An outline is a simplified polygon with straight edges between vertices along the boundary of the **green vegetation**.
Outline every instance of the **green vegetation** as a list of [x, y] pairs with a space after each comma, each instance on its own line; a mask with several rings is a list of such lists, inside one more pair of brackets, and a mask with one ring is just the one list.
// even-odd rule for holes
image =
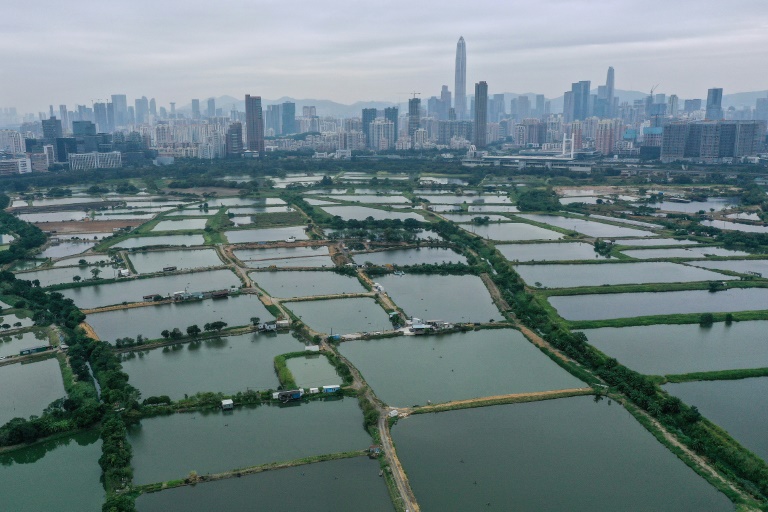
[[531, 211], [557, 211], [562, 208], [557, 195], [552, 188], [544, 189], [530, 188], [526, 187], [518, 190], [518, 197], [517, 204], [519, 209], [524, 212]]
[[682, 374], [664, 375], [662, 383], [679, 383], [693, 381], [733, 380], [768, 376], [768, 368], [757, 368], [755, 369], [743, 369], [703, 372], [695, 372]]

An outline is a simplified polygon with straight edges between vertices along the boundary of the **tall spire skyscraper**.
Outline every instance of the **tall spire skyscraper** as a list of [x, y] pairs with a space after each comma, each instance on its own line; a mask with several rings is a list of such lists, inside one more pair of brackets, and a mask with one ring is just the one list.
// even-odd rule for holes
[[466, 48], [463, 36], [458, 40], [456, 51], [455, 71], [454, 106], [457, 119], [466, 119]]
[[606, 90], [607, 108], [606, 117], [610, 118], [614, 118], [616, 116], [615, 107], [614, 102], [615, 104], [614, 75], [614, 69], [611, 65], [608, 69], [606, 81]]

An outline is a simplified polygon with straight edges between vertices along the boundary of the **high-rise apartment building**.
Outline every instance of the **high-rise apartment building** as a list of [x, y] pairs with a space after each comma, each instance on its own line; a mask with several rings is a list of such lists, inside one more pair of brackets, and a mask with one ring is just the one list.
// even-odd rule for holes
[[754, 120], [768, 121], [768, 98], [758, 98], [756, 101], [756, 105], [754, 115]]
[[198, 99], [192, 99], [191, 101], [192, 117], [194, 119], [200, 119], [201, 115], [200, 114], [200, 100]]
[[226, 140], [226, 153], [228, 157], [233, 157], [240, 156], [244, 150], [243, 141], [242, 124], [239, 122], [235, 122], [230, 124], [227, 131]]
[[702, 99], [686, 99], [684, 102], [684, 112], [689, 114], [697, 111], [701, 110], [702, 103]]
[[475, 111], [474, 119], [475, 123], [474, 132], [474, 144], [478, 149], [483, 148], [487, 145], [487, 129], [488, 87], [486, 81], [481, 81], [475, 84]]
[[712, 88], [708, 90], [705, 119], [708, 120], [722, 120], [723, 118], [722, 100], [723, 88]]
[[467, 110], [466, 101], [466, 47], [463, 35], [457, 42], [455, 65], [454, 109], [457, 119], [465, 119]]
[[255, 96], [245, 95], [247, 145], [247, 149], [250, 151], [258, 152], [260, 157], [264, 155], [265, 150], [264, 137], [264, 124], [261, 100], [261, 96]]

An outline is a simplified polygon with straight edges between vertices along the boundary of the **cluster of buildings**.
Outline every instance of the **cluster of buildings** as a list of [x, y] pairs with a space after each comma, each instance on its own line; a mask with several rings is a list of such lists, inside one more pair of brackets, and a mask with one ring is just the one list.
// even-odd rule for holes
[[264, 105], [260, 96], [245, 95], [244, 110], [218, 108], [214, 98], [207, 99], [202, 109], [200, 99], [192, 99], [190, 108], [177, 111], [174, 101], [167, 108], [144, 96], [129, 104], [125, 94], [112, 95], [110, 100], [97, 100], [89, 107], [79, 104], [73, 111], [60, 104], [59, 109], [20, 119], [14, 108], [0, 108], [0, 127], [18, 123], [19, 128], [0, 130], [0, 175], [46, 170], [59, 164], [74, 170], [114, 168], [151, 159], [196, 158], [200, 159], [259, 157], [270, 151], [311, 151], [327, 156], [346, 157], [353, 151], [389, 151], [435, 149], [469, 150], [477, 154], [492, 144], [502, 152], [571, 158], [598, 157], [626, 157], [670, 161], [685, 160], [706, 163], [727, 162], [765, 152], [768, 97], [757, 99], [754, 108], [723, 109], [723, 89], [710, 88], [706, 99], [681, 99], [676, 95], [654, 94], [654, 87], [645, 98], [622, 102], [616, 92], [614, 69], [609, 67], [604, 85], [593, 89], [590, 80], [574, 82], [562, 98], [562, 107], [553, 112], [552, 101], [539, 94], [517, 95], [506, 93], [490, 94], [486, 81], [475, 82], [473, 91], [467, 91], [466, 44], [462, 36], [457, 43], [453, 92], [444, 84], [439, 94], [423, 101], [416, 92], [407, 102], [406, 112], [395, 106], [362, 109], [358, 117], [319, 116], [316, 107], [305, 105], [299, 113], [294, 102]]

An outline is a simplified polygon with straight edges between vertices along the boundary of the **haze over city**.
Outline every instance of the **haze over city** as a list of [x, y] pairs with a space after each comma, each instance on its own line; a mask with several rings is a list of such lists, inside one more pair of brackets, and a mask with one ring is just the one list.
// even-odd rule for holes
[[159, 104], [188, 104], [190, 98], [255, 93], [272, 100], [283, 97], [327, 99], [347, 104], [369, 100], [404, 102], [412, 90], [428, 96], [453, 80], [454, 42], [462, 34], [467, 42], [467, 82], [487, 81], [492, 92], [539, 93], [554, 99], [576, 80], [602, 81], [608, 65], [617, 69], [617, 89], [647, 91], [657, 83], [659, 91], [685, 98], [702, 98], [710, 87], [723, 87], [726, 93], [765, 90], [765, 83], [756, 66], [768, 60], [768, 13], [762, 0], [742, 0], [728, 4], [692, 2], [642, 2], [549, 1], [532, 3], [466, 2], [416, 3], [397, 1], [384, 4], [347, 2], [304, 3], [287, 8], [285, 2], [229, 2], [221, 5], [199, 2], [149, 2], [142, 0], [129, 5], [89, 1], [66, 3], [44, 1], [4, 4], [0, 28], [0, 43], [13, 50], [4, 56], [4, 77], [0, 84], [0, 104], [26, 112], [44, 111], [49, 103], [87, 104], [120, 91], [130, 97], [155, 96]]

